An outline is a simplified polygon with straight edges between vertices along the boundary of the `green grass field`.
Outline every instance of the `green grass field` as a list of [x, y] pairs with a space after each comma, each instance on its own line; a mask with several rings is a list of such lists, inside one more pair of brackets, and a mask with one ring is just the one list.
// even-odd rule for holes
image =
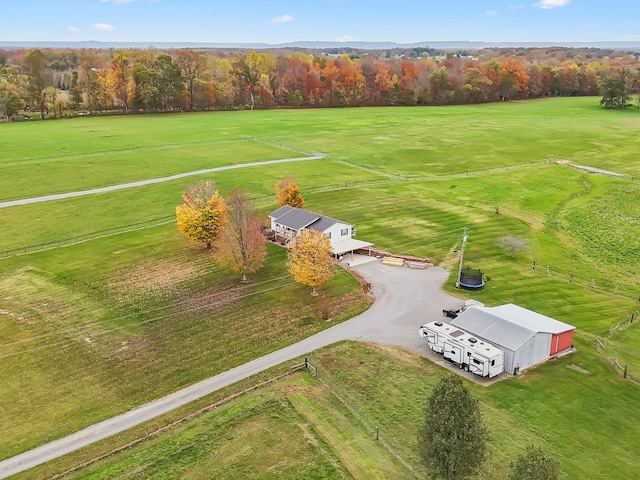
[[[578, 326], [580, 353], [568, 361], [591, 373], [543, 366], [515, 385], [528, 385], [522, 392], [505, 382], [482, 391], [483, 402], [492, 409], [499, 445], [508, 443], [508, 430], [516, 427], [524, 439], [506, 449], [495, 446], [496, 470], [527, 440], [548, 442], [557, 452], [567, 479], [583, 464], [603, 473], [616, 460], [633, 468], [625, 453], [634, 440], [625, 434], [614, 440], [596, 403], [616, 397], [612, 410], [634, 409], [639, 386], [623, 382], [592, 345], [594, 334], [607, 331], [638, 308], [640, 261], [640, 163], [635, 146], [640, 117], [638, 109], [617, 112], [600, 109], [593, 98], [558, 99], [463, 107], [295, 110], [99, 118], [3, 125], [0, 129], [0, 200], [76, 190], [230, 164], [299, 156], [293, 152], [238, 138], [246, 135], [268, 138], [303, 150], [329, 153], [328, 159], [212, 173], [223, 195], [240, 186], [258, 198], [263, 215], [276, 208], [272, 190], [277, 179], [291, 174], [306, 192], [306, 207], [355, 224], [360, 238], [395, 252], [425, 256], [446, 267], [454, 266], [463, 226], [470, 229], [465, 263], [482, 269], [490, 278], [485, 289], [472, 295], [489, 305], [513, 302]], [[322, 292], [334, 302], [332, 322], [321, 322], [316, 301], [286, 276], [284, 251], [270, 247], [268, 263], [244, 289], [235, 276], [218, 268], [207, 253], [191, 245], [169, 224], [0, 261], [0, 383], [7, 386], [0, 400], [1, 421], [0, 458], [5, 458], [293, 342], [367, 308], [356, 281], [341, 271]], [[61, 241], [173, 215], [182, 191], [198, 177], [167, 183], [47, 203], [0, 209], [0, 252], [36, 244]], [[405, 467], [365, 457], [368, 447], [350, 445], [359, 461], [349, 466], [336, 452], [346, 447], [340, 424], [329, 425], [330, 406], [314, 412], [313, 401], [275, 394], [271, 400], [252, 404], [252, 415], [212, 420], [224, 432], [256, 428], [277, 418], [312, 416], [328, 430], [317, 434], [326, 445], [308, 465], [292, 465], [289, 475], [370, 478], [377, 467], [400, 471]], [[570, 399], [547, 391], [563, 381], [583, 399], [588, 388], [597, 393], [583, 409], [574, 400], [562, 420], [574, 421], [587, 449], [604, 437], [610, 445], [605, 456], [575, 461], [566, 425], [556, 436], [544, 433], [558, 419], [554, 409]], [[635, 353], [638, 336], [636, 322], [614, 336], [619, 359], [640, 375], [640, 361]], [[531, 247], [510, 257], [496, 242], [507, 233], [527, 237]], [[406, 461], [412, 461], [413, 425], [393, 433], [393, 441]], [[591, 175], [548, 159], [561, 159], [627, 174], [624, 178]], [[416, 399], [399, 384], [386, 400]], [[210, 468], [206, 455], [183, 453], [202, 469]], [[390, 415], [389, 425], [402, 422], [381, 404], [378, 415]], [[414, 368], [441, 374], [441, 370], [423, 361]], [[243, 328], [249, 318], [269, 334]], [[359, 369], [344, 369], [356, 380], [365, 374]], [[213, 439], [209, 448], [222, 451], [228, 446]], [[225, 477], [236, 468], [230, 463], [218, 472]], [[636, 433], [640, 423], [632, 414], [629, 426]], [[445, 288], [457, 295], [451, 278]], [[522, 412], [531, 403], [531, 418]]]
[[[241, 141], [230, 141], [206, 145], [183, 145], [161, 148], [145, 148], [48, 158], [0, 163], [0, 191], [2, 195], [1, 201], [77, 191], [148, 179], [163, 177], [193, 171], [242, 163], [300, 157], [301, 155], [255, 142]], [[37, 171], [46, 182], [35, 182], [31, 172]]]
[[[396, 348], [352, 342], [345, 342], [314, 353], [309, 359], [319, 370], [321, 379], [331, 387], [331, 392], [308, 373], [299, 373], [234, 400], [137, 446], [74, 473], [69, 478], [87, 479], [120, 478], [289, 478], [422, 478], [426, 474], [415, 453], [416, 434], [427, 398], [438, 380], [448, 372], [417, 355]], [[483, 416], [489, 432], [489, 461], [474, 479], [506, 478], [509, 462], [529, 444], [539, 445], [560, 462], [563, 478], [609, 479], [613, 470], [617, 479], [633, 479], [640, 464], [635, 453], [640, 446], [640, 404], [636, 386], [610, 375], [609, 367], [584, 339], [578, 338], [578, 353], [542, 366], [520, 378], [505, 380], [488, 388], [469, 384], [473, 394], [480, 399]]]

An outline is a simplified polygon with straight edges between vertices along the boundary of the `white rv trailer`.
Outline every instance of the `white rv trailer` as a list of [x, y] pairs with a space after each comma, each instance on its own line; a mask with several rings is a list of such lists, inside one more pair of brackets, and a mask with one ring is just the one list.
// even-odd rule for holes
[[477, 338], [466, 332], [454, 326], [438, 321], [420, 326], [419, 333], [433, 351], [443, 354], [444, 358], [448, 359], [468, 371], [480, 376], [492, 378], [504, 371], [504, 352], [495, 346]]

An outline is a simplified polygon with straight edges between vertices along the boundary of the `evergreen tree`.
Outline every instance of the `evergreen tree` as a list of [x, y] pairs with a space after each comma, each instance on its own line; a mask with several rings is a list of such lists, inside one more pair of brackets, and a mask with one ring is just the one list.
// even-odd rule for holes
[[468, 477], [483, 464], [486, 457], [486, 448], [487, 432], [483, 422], [478, 400], [473, 398], [458, 376], [447, 376], [440, 381], [433, 391], [425, 410], [425, 421], [418, 433], [418, 449], [422, 459], [429, 470], [445, 480], [461, 480]]

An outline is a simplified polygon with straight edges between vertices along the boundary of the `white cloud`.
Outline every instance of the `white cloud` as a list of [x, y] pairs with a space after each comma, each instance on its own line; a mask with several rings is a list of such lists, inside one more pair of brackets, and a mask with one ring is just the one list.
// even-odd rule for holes
[[77, 27], [73, 26], [70, 26], [66, 28], [66, 31], [70, 33], [80, 33], [81, 31], [81, 29]]
[[279, 24], [286, 23], [294, 21], [294, 17], [288, 14], [285, 14], [280, 16], [272, 18], [270, 21], [272, 23]]
[[90, 30], [95, 31], [105, 32], [109, 32], [113, 31], [117, 29], [117, 27], [113, 25], [101, 23], [97, 23], [99, 24], [95, 24], [90, 27]]
[[347, 42], [356, 41], [354, 40], [356, 39], [349, 35], [345, 35], [337, 39], [338, 42]]
[[514, 9], [519, 9], [526, 8], [526, 3], [521, 3], [523, 4], [518, 4], [510, 5], [509, 8]]
[[557, 7], [561, 7], [565, 6], [570, 3], [571, 0], [540, 0], [540, 1], [532, 6], [537, 7], [543, 9], [552, 9]]
[[496, 10], [485, 11], [485, 15], [490, 16], [496, 16], [498, 13], [498, 11]]

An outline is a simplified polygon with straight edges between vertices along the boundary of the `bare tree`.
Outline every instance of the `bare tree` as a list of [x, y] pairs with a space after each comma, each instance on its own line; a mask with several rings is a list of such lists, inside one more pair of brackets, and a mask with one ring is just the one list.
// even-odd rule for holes
[[501, 237], [497, 240], [498, 245], [508, 250], [509, 256], [513, 257], [516, 253], [520, 251], [524, 251], [529, 249], [529, 244], [528, 240], [524, 237], [510, 235], [505, 236]]
[[262, 232], [261, 227], [262, 222], [258, 216], [254, 203], [250, 198], [247, 193], [241, 190], [236, 190], [227, 198], [227, 212], [228, 224], [224, 235], [218, 245], [217, 257], [219, 262], [242, 275], [242, 281], [247, 281], [246, 273], [255, 272], [263, 266], [266, 255], [266, 239]]

